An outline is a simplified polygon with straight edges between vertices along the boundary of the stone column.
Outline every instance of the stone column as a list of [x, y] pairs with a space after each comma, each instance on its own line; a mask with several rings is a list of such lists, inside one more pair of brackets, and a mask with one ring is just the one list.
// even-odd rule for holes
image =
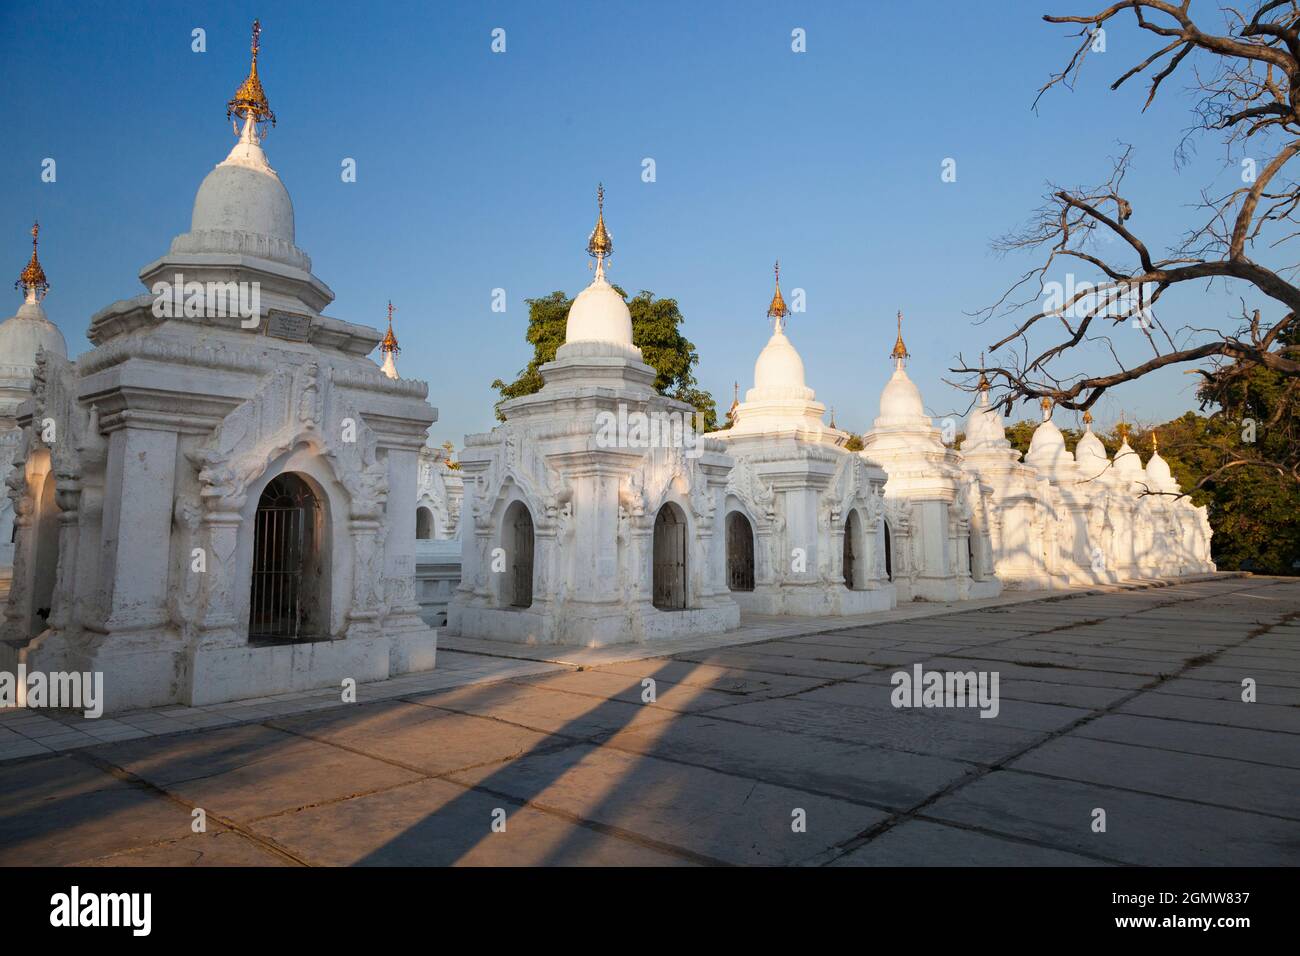
[[427, 630], [420, 616], [414, 588], [416, 535], [414, 505], [417, 499], [419, 470], [418, 449], [391, 446], [387, 448], [388, 482], [384, 568], [388, 612], [382, 624], [385, 631]]
[[169, 618], [167, 608], [173, 497], [177, 454], [177, 432], [128, 425], [111, 433], [109, 474], [112, 485], [105, 498], [103, 576], [108, 592], [106, 632], [141, 631], [165, 627]]

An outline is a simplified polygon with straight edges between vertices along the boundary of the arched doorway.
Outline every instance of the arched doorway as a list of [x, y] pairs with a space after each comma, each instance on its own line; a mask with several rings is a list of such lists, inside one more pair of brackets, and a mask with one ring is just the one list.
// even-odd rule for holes
[[511, 607], [524, 608], [531, 606], [533, 599], [534, 555], [534, 528], [530, 512], [522, 502], [516, 501], [507, 509], [504, 528], [509, 570], [507, 598]]
[[977, 552], [975, 534], [972, 528], [967, 534], [968, 568], [968, 575], [973, 579], [979, 579], [976, 557]]
[[52, 608], [57, 572], [59, 545], [59, 511], [56, 501], [56, 478], [51, 470], [43, 476], [36, 505], [36, 517], [33, 528], [34, 533], [31, 618], [29, 625], [29, 635], [35, 637], [46, 629]]
[[751, 524], [745, 515], [736, 510], [727, 514], [726, 525], [726, 541], [728, 586], [731, 591], [753, 591], [755, 585], [754, 537]]
[[272, 479], [263, 490], [255, 513], [249, 629], [249, 641], [307, 641], [327, 638], [329, 629], [325, 597], [328, 583], [323, 543], [325, 528], [321, 503], [311, 486], [296, 473], [286, 471]]
[[428, 507], [424, 506], [417, 507], [416, 524], [416, 538], [419, 540], [427, 540], [434, 538], [433, 525], [433, 513]]
[[653, 553], [652, 598], [654, 606], [662, 610], [680, 610], [686, 608], [686, 547], [687, 543], [685, 517], [676, 505], [670, 502], [663, 505], [656, 518], [653, 535]]
[[882, 519], [883, 532], [884, 536], [884, 561], [887, 580], [892, 581], [892, 533], [888, 522]]
[[855, 546], [859, 533], [859, 520], [856, 511], [851, 510], [846, 521], [843, 536], [843, 578], [845, 587], [851, 590], [856, 588], [856, 555]]

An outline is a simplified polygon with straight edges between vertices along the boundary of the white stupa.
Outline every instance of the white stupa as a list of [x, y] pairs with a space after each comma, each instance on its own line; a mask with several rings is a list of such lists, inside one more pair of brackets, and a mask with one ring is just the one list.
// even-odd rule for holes
[[595, 264], [595, 278], [574, 300], [567, 317], [565, 342], [541, 369], [543, 388], [500, 404], [504, 423], [485, 434], [467, 435], [459, 458], [464, 479], [461, 582], [448, 608], [448, 628], [465, 635], [520, 642], [599, 646], [725, 631], [739, 624], [739, 609], [726, 586], [721, 521], [724, 490], [733, 463], [720, 442], [692, 432], [693, 407], [654, 390], [655, 372], [634, 344], [630, 309], [605, 276], [613, 244], [603, 218], [603, 187], [598, 190], [598, 220], [586, 247]]
[[[394, 504], [416, 500], [419, 454], [436, 413], [427, 403], [425, 383], [386, 377], [369, 356], [381, 339], [379, 330], [322, 314], [334, 297], [295, 242], [293, 204], [261, 145], [275, 119], [258, 76], [259, 24], [254, 24], [250, 72], [226, 108], [238, 140], [225, 159], [205, 175], [194, 199], [189, 231], [174, 238], [167, 253], [139, 271], [148, 293], [114, 302], [93, 315], [87, 335], [93, 348], [71, 363], [29, 305], [27, 319], [60, 353], [45, 352], [40, 386], [19, 411], [22, 462], [9, 482], [20, 520], [0, 650], [0, 671], [22, 660], [32, 670], [102, 672], [107, 711], [180, 703], [198, 705], [390, 677], [435, 666], [436, 634], [421, 619], [414, 586], [416, 528], [409, 508]], [[46, 433], [46, 421], [57, 424], [57, 440]]]
[[767, 314], [774, 332], [755, 362], [754, 385], [730, 412], [731, 427], [714, 433], [736, 460], [727, 488], [726, 517], [728, 584], [741, 607], [768, 614], [835, 615], [886, 609], [896, 605], [896, 592], [886, 572], [882, 493], [886, 477], [880, 466], [843, 448], [850, 435], [822, 421], [825, 409], [806, 382], [804, 362], [784, 330], [789, 313], [780, 290], [778, 262], [774, 292]]
[[905, 371], [909, 353], [902, 337], [902, 316], [899, 312], [897, 338], [889, 355], [894, 369], [881, 394], [879, 415], [863, 438], [863, 449], [859, 454], [883, 467], [888, 476], [885, 494], [891, 577], [898, 587], [899, 602], [918, 598], [945, 601], [997, 595], [1002, 589], [994, 571], [988, 519], [988, 500], [993, 490], [982, 485], [977, 474], [963, 474], [960, 453], [943, 445], [941, 434], [925, 411], [921, 392]]
[[1052, 525], [1051, 484], [1032, 467], [1022, 462], [1019, 453], [1006, 438], [1004, 421], [997, 407], [990, 403], [990, 382], [981, 370], [976, 403], [968, 415], [961, 451], [963, 473], [976, 475], [992, 492], [990, 503], [990, 545], [997, 577], [1010, 589], [1039, 589], [1065, 586], [1067, 579], [1056, 567], [1056, 547], [1050, 536]]

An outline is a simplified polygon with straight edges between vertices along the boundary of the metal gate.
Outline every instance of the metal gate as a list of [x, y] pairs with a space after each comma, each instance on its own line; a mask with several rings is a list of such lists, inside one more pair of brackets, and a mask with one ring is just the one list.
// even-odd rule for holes
[[516, 508], [512, 527], [513, 549], [513, 579], [512, 606], [524, 608], [531, 606], [533, 598], [534, 544], [534, 531], [531, 516], [527, 508], [521, 505]]
[[754, 542], [751, 526], [747, 518], [739, 512], [733, 511], [727, 515], [726, 536], [728, 583], [729, 588], [734, 591], [753, 591], [755, 586], [754, 553]]
[[891, 581], [893, 580], [892, 566], [892, 535], [890, 527], [887, 521], [883, 521], [884, 537], [884, 553], [886, 577]]
[[856, 521], [856, 513], [850, 512], [843, 534], [843, 573], [844, 585], [851, 590], [855, 588], [855, 555], [853, 545]]
[[656, 518], [653, 539], [653, 570], [652, 583], [653, 605], [661, 610], [678, 610], [686, 608], [686, 527], [675, 506], [668, 504], [663, 507]]
[[316, 501], [307, 485], [290, 473], [272, 479], [262, 494], [255, 516], [255, 525], [249, 632], [251, 640], [297, 640], [303, 637], [302, 626], [305, 615], [302, 598], [304, 566], [309, 522], [314, 522]]

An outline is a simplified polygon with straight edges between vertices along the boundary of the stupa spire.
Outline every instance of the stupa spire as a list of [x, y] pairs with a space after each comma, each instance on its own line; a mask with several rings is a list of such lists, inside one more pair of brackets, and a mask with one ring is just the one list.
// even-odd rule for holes
[[588, 254], [596, 259], [596, 276], [598, 280], [604, 278], [604, 260], [612, 255], [612, 238], [605, 225], [603, 217], [603, 207], [604, 193], [603, 184], [598, 184], [598, 219], [595, 227], [589, 237], [587, 248]]
[[897, 315], [897, 334], [896, 341], [890, 353], [890, 357], [895, 361], [896, 368], [901, 369], [905, 361], [910, 355], [905, 345], [902, 334], [901, 329], [903, 317], [900, 309]]
[[775, 332], [782, 332], [784, 328], [784, 321], [789, 312], [784, 301], [779, 284], [780, 268], [778, 259], [774, 265], [775, 281], [775, 291], [766, 314], [775, 321]]
[[236, 126], [236, 133], [241, 140], [256, 143], [260, 141], [258, 123], [268, 123], [273, 127], [276, 119], [260, 81], [257, 62], [260, 49], [260, 20], [255, 20], [252, 25], [251, 58], [249, 74], [227, 105], [227, 117], [234, 124], [234, 116], [240, 116], [245, 120], [242, 134]]
[[1152, 453], [1158, 455], [1158, 433], [1153, 429], [1151, 435]]
[[1093, 417], [1090, 410], [1085, 409], [1082, 418], [1082, 420], [1085, 426], [1085, 430], [1089, 432], [1091, 431], [1091, 426], [1093, 421]]
[[1049, 396], [1043, 396], [1040, 401], [1040, 406], [1042, 410], [1042, 417], [1044, 422], [1048, 421], [1052, 418], [1053, 402]]
[[27, 303], [34, 303], [42, 300], [50, 287], [45, 273], [39, 261], [38, 252], [39, 222], [34, 222], [30, 232], [32, 237], [32, 252], [30, 260], [15, 283], [15, 288], [24, 294]]
[[380, 344], [380, 349], [384, 356], [382, 370], [388, 377], [394, 379], [399, 377], [397, 371], [395, 361], [395, 355], [401, 351], [393, 329], [392, 319], [395, 309], [390, 299], [387, 306], [388, 314], [388, 324], [386, 333]]

